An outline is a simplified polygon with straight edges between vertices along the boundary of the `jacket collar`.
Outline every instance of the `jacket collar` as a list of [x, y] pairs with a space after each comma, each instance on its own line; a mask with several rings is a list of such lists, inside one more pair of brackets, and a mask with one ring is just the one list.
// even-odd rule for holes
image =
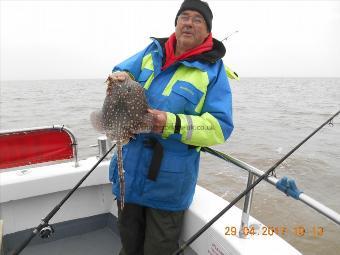
[[[185, 61], [191, 62], [194, 61], [202, 61], [208, 63], [214, 63], [218, 60], [223, 58], [226, 52], [226, 50], [222, 42], [218, 41], [217, 39], [213, 38], [213, 46], [212, 50], [185, 59]], [[163, 56], [162, 60], [164, 65], [165, 57], [165, 42], [169, 39], [167, 38], [157, 38], [151, 37], [152, 39], [157, 41], [162, 50]]]

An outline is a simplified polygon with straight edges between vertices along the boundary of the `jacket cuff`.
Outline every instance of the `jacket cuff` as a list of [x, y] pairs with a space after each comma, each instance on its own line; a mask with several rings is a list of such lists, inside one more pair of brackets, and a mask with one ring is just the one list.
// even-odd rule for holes
[[163, 130], [162, 136], [163, 138], [167, 138], [171, 135], [174, 134], [176, 125], [176, 115], [170, 112], [166, 112], [167, 118], [166, 123]]

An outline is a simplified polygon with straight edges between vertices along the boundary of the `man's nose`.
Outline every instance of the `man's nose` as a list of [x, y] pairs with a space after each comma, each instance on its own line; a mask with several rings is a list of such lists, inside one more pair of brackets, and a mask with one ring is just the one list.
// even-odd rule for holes
[[190, 17], [182, 23], [185, 25], [190, 25], [192, 28], [193, 24], [193, 19], [194, 18]]

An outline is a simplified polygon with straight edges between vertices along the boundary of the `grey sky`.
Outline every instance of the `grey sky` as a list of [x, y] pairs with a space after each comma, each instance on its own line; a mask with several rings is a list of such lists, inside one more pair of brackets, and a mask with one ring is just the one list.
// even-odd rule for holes
[[[76, 78], [102, 78], [107, 76], [113, 66], [146, 46], [150, 41], [149, 36], [162, 37], [169, 36], [174, 30], [174, 17], [182, 1], [29, 1], [0, 1], [1, 5], [1, 80], [61, 79]], [[213, 36], [219, 39], [236, 30], [240, 31], [226, 42], [227, 52], [223, 62], [244, 77], [273, 77], [340, 77], [340, 1], [208, 1], [214, 13], [213, 26]]]

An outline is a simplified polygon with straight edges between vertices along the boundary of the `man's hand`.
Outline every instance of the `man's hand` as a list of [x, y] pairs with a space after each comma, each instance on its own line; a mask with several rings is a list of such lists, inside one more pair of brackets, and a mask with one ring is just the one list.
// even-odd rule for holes
[[106, 81], [107, 85], [107, 91], [106, 89], [107, 96], [112, 90], [112, 88], [115, 82], [118, 81], [123, 81], [127, 79], [131, 79], [131, 78], [127, 72], [116, 72], [109, 75]]
[[152, 132], [158, 133], [162, 133], [165, 125], [166, 123], [167, 117], [166, 112], [153, 109], [148, 109], [148, 112], [152, 114], [153, 116], [153, 123]]

